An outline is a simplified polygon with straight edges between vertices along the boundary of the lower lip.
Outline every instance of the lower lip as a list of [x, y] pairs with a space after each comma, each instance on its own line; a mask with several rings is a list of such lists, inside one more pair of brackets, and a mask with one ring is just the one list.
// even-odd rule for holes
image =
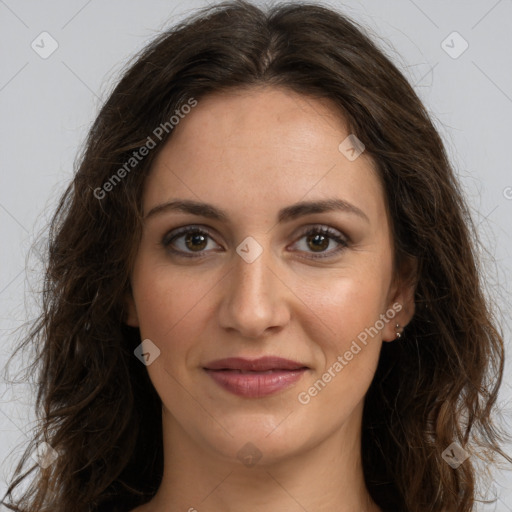
[[307, 370], [307, 368], [295, 370], [278, 370], [270, 372], [256, 372], [240, 373], [235, 371], [223, 370], [206, 370], [212, 379], [223, 388], [236, 395], [251, 398], [257, 398], [267, 396], [290, 387], [298, 381]]

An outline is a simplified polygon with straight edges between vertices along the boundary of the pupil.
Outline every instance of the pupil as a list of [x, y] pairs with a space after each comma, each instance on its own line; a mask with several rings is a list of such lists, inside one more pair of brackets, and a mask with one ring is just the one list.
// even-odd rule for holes
[[[313, 241], [313, 245], [312, 248], [316, 250], [317, 249], [325, 249], [328, 245], [329, 241], [328, 238], [323, 235], [319, 234], [318, 234], [308, 238], [312, 241]], [[320, 244], [318, 243], [316, 242], [320, 242]]]
[[[191, 249], [203, 249], [206, 245], [206, 238], [204, 235], [200, 234], [188, 234], [186, 238], [186, 243], [188, 248]], [[199, 245], [195, 243], [199, 241]], [[188, 244], [192, 242], [190, 245]]]

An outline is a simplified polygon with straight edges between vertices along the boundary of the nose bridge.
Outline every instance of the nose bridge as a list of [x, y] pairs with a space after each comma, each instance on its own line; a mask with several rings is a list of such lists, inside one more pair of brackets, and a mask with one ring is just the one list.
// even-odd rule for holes
[[270, 269], [270, 263], [268, 255], [269, 251], [267, 249], [253, 261], [247, 261], [240, 257], [238, 262], [235, 260], [234, 278], [234, 293], [240, 295], [241, 301], [254, 300], [265, 295], [265, 289], [268, 284], [269, 274], [273, 275]]
[[282, 285], [273, 270], [273, 256], [270, 248], [264, 248], [256, 259], [245, 258], [243, 252], [235, 256], [233, 263], [234, 267], [230, 273], [228, 292], [224, 296], [221, 311], [221, 324], [225, 328], [238, 330], [240, 334], [249, 337], [257, 337], [270, 327], [275, 327], [283, 324], [287, 320], [286, 307], [282, 295]]

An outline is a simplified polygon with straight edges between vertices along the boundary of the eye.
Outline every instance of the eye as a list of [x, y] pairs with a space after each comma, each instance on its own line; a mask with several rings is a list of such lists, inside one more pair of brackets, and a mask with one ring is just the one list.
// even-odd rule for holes
[[[209, 239], [213, 241], [209, 232], [196, 226], [187, 226], [166, 234], [161, 242], [162, 246], [178, 256], [191, 257], [200, 257], [207, 252]], [[311, 258], [324, 258], [332, 256], [339, 253], [349, 245], [348, 240], [345, 239], [341, 233], [327, 226], [314, 226], [309, 228], [300, 235], [300, 239], [293, 245], [296, 245], [305, 238], [305, 245], [304, 252], [312, 252]], [[337, 245], [335, 249], [327, 251], [330, 245]], [[220, 246], [214, 242], [218, 249]]]
[[[186, 226], [186, 227], [173, 231], [165, 235], [161, 243], [167, 249], [173, 253], [187, 257], [200, 257], [204, 251], [208, 246], [208, 240], [211, 236], [208, 231], [206, 231], [195, 226]], [[174, 246], [178, 246], [177, 250]]]
[[[309, 257], [316, 258], [323, 258], [330, 257], [339, 253], [349, 246], [348, 240], [345, 239], [341, 233], [327, 226], [313, 226], [303, 232], [297, 244], [305, 237], [305, 252], [307, 252], [311, 249], [314, 254]], [[335, 249], [328, 251], [325, 250], [331, 245], [331, 241], [338, 245]]]

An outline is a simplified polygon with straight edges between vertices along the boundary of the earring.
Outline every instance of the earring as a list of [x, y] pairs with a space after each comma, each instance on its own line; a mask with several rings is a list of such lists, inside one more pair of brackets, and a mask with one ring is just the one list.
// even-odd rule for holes
[[397, 323], [396, 326], [396, 339], [400, 339], [401, 337], [401, 333], [397, 330], [400, 328], [400, 324]]

